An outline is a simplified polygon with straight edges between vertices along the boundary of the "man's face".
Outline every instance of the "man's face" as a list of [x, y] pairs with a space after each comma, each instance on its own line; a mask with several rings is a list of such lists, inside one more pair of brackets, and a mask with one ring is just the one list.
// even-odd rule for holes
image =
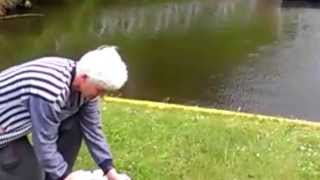
[[93, 99], [99, 96], [101, 96], [105, 94], [106, 92], [107, 91], [103, 88], [93, 83], [92, 82], [88, 77], [86, 77], [81, 81], [80, 90], [81, 92], [84, 97], [88, 99]]

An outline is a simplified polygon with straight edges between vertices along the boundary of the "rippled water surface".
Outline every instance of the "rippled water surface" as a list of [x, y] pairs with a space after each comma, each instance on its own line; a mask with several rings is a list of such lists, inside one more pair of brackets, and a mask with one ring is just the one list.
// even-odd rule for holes
[[196, 105], [272, 115], [300, 118], [316, 121], [320, 118], [319, 108], [320, 104], [320, 56], [320, 13], [317, 7], [309, 4], [299, 5], [285, 4], [279, 0], [187, 0], [165, 1], [100, 1], [82, 2], [78, 4], [62, 3], [36, 5], [32, 11], [45, 14], [44, 17], [23, 18], [14, 20], [0, 21], [0, 69], [41, 56], [62, 56], [77, 59], [85, 52], [102, 44], [116, 44], [128, 65], [129, 73], [129, 80], [122, 92], [123, 97]]

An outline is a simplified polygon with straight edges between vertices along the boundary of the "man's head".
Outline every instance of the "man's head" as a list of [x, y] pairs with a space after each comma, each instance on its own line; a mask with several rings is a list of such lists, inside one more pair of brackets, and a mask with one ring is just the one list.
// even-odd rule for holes
[[101, 95], [107, 91], [112, 91], [120, 89], [124, 85], [128, 78], [126, 66], [122, 60], [116, 49], [116, 47], [112, 46], [102, 46], [83, 55], [77, 63], [76, 67], [76, 71], [75, 86], [85, 97], [92, 98]]

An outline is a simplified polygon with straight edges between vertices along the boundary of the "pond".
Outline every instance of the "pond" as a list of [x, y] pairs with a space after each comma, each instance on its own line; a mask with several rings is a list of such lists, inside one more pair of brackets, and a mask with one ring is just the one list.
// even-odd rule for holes
[[316, 7], [305, 5], [293, 5], [277, 0], [181, 0], [171, 1], [167, 0], [149, 1], [145, 0], [117, 1], [106, 1], [101, 0], [75, 3], [62, 2], [51, 4], [38, 4], [30, 12], [43, 13], [44, 17], [29, 17], [10, 20], [0, 21], [0, 65], [1, 69], [42, 56], [61, 56], [77, 59], [88, 50], [104, 44], [110, 44], [117, 45], [128, 66], [129, 74], [129, 81], [121, 92], [122, 97], [192, 105], [296, 118], [301, 118], [313, 121], [320, 120], [319, 108], [320, 104], [320, 52], [320, 13]]

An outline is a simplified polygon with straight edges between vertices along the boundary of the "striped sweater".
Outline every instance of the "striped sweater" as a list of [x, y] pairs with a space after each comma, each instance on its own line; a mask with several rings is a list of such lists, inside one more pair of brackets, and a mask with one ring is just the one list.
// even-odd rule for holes
[[62, 121], [79, 112], [83, 114], [80, 120], [81, 130], [89, 150], [96, 163], [106, 172], [112, 168], [112, 157], [101, 128], [101, 120], [98, 103], [98, 98], [91, 100], [86, 100], [82, 97], [80, 92], [76, 92], [72, 90], [71, 85], [74, 77], [76, 62], [68, 59], [56, 57], [46, 57], [8, 68], [0, 73], [0, 148], [10, 142], [32, 132], [33, 136], [35, 151], [44, 170], [50, 174], [53, 180], [66, 176], [67, 164], [62, 157], [60, 153], [56, 151], [56, 146], [55, 139], [59, 136], [57, 131]]
[[75, 66], [75, 62], [73, 61], [60, 58], [44, 58], [37, 60], [28, 62], [20, 65], [14, 66], [0, 73], [0, 127], [5, 133], [0, 134], [0, 146], [25, 135], [31, 130], [30, 112], [27, 108], [26, 104], [31, 96], [37, 96], [42, 98], [51, 103], [56, 110], [59, 111], [63, 108], [70, 93], [70, 85], [72, 77], [72, 73], [71, 73]]

